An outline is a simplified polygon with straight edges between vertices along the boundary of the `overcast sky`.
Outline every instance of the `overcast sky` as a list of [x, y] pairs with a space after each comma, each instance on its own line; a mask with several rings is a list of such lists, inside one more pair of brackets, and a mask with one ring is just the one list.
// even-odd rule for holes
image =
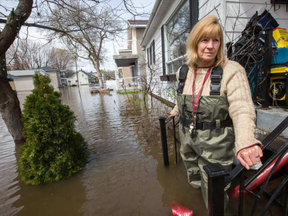
[[[117, 41], [107, 40], [105, 43], [105, 48], [108, 50], [105, 62], [101, 65], [101, 69], [111, 70], [115, 70], [115, 64], [113, 59], [113, 55], [117, 53], [119, 49], [125, 49], [127, 45], [126, 41], [124, 37], [128, 34], [125, 32], [123, 35], [123, 39], [118, 39]], [[28, 39], [40, 41], [44, 44], [48, 43], [46, 42], [45, 32], [43, 29], [22, 27], [20, 37], [24, 38], [28, 37]], [[139, 8], [139, 13], [146, 13], [151, 14], [154, 4], [156, 0], [138, 0], [136, 1], [132, 0], [135, 7]], [[8, 12], [4, 10], [3, 6], [8, 7], [9, 10], [16, 7], [18, 3], [18, 0], [0, 0], [0, 18], [4, 18], [1, 12], [7, 14]], [[89, 61], [79, 60], [78, 63], [78, 70], [82, 69], [88, 72], [95, 71], [94, 67], [92, 65]], [[122, 0], [111, 0], [109, 4], [113, 7], [120, 6], [117, 8], [124, 8], [124, 3], [121, 4]], [[127, 20], [135, 18], [131, 14], [127, 12], [127, 13], [122, 15], [122, 19]], [[49, 46], [53, 46], [57, 47], [64, 48], [59, 42], [55, 41], [51, 44], [46, 45]], [[138, 15], [135, 19], [149, 19], [148, 15], [140, 17]], [[29, 17], [29, 22], [34, 22]], [[1, 29], [4, 26], [0, 24]]]

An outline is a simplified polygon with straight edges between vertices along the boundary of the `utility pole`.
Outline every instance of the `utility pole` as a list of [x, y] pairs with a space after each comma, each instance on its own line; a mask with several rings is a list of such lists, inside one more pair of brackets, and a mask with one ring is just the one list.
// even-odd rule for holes
[[77, 62], [78, 58], [77, 53], [77, 49], [76, 47], [76, 51], [75, 62], [76, 69], [77, 83], [79, 89], [79, 82], [78, 71]]

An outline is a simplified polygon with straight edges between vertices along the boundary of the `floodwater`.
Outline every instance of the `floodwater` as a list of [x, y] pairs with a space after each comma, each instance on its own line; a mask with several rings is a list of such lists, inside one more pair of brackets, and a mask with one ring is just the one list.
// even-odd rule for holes
[[[66, 215], [73, 216], [83, 215], [88, 216], [153, 216], [172, 215], [170, 204], [176, 202], [194, 211], [194, 216], [207, 215], [200, 190], [193, 189], [187, 182], [185, 169], [182, 163], [176, 164], [173, 153], [174, 149], [172, 136], [169, 134], [169, 149], [170, 167], [164, 167], [162, 160], [162, 151], [160, 139], [158, 116], [169, 113], [169, 108], [157, 101], [148, 99], [147, 109], [139, 101], [140, 95], [120, 95], [114, 92], [109, 95], [90, 94], [89, 87], [84, 87], [76, 88], [61, 89], [63, 103], [67, 104], [74, 112], [77, 117], [76, 128], [84, 137], [88, 143], [90, 152], [89, 162], [84, 169], [68, 179], [47, 185], [39, 186], [26, 185], [19, 179], [17, 161], [19, 157], [19, 147], [15, 147], [14, 142], [8, 131], [1, 117], [0, 122], [0, 216], [13, 215], [29, 216], [33, 215], [50, 216]], [[23, 103], [26, 95], [19, 94], [20, 103]], [[236, 207], [237, 203], [230, 202]], [[235, 212], [228, 215], [236, 215]]]

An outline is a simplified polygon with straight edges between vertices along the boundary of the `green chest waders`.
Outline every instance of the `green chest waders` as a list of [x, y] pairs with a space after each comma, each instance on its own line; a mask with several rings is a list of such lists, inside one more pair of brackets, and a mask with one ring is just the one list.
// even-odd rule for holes
[[[192, 113], [193, 109], [192, 102], [192, 95], [184, 95], [178, 91], [177, 100], [180, 118], [179, 130], [180, 140], [181, 142], [180, 153], [187, 171], [188, 179], [189, 183], [195, 188], [201, 187], [202, 194], [207, 208], [208, 192], [208, 178], [206, 173], [203, 169], [204, 166], [210, 163], [218, 163], [220, 164], [229, 171], [233, 162], [235, 153], [234, 144], [235, 139], [233, 126], [228, 111], [229, 104], [226, 96], [215, 95], [205, 96], [201, 96], [199, 102], [196, 113], [197, 118], [196, 131], [191, 139], [189, 128], [193, 120]], [[226, 196], [226, 205], [229, 199]], [[220, 93], [220, 86], [219, 88], [219, 95]]]

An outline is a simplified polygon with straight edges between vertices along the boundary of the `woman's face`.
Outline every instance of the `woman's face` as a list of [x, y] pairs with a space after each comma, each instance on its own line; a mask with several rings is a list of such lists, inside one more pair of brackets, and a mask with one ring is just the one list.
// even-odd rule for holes
[[215, 61], [220, 45], [220, 38], [218, 37], [208, 37], [206, 38], [202, 38], [198, 43], [197, 51], [199, 59], [198, 66], [201, 67], [207, 67], [213, 65]]

